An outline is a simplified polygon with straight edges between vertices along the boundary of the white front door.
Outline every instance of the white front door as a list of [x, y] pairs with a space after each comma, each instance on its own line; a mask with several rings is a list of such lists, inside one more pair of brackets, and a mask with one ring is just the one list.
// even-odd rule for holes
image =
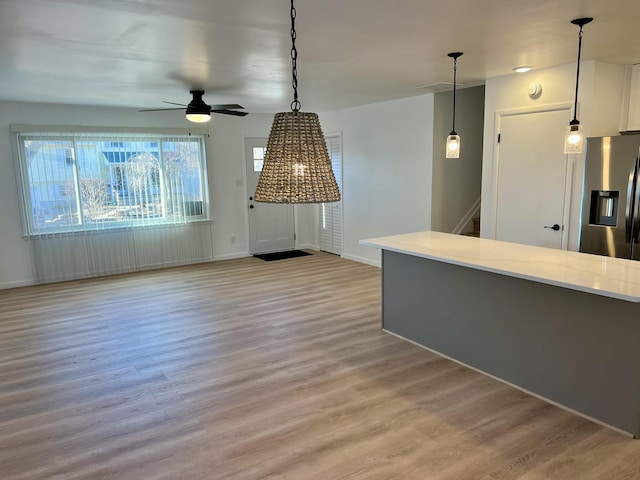
[[294, 206], [290, 204], [273, 204], [254, 201], [254, 196], [262, 167], [262, 163], [267, 142], [266, 138], [245, 138], [246, 171], [249, 213], [250, 254], [258, 254], [291, 250], [295, 249], [294, 220]]
[[495, 233], [496, 240], [560, 249], [566, 246], [568, 228], [564, 219], [569, 206], [565, 209], [567, 186], [567, 155], [563, 153], [564, 143], [564, 133], [570, 118], [570, 110], [548, 110], [542, 111], [504, 115], [499, 116], [499, 138], [497, 164], [498, 173], [497, 178]]
[[[320, 250], [338, 255], [342, 255], [342, 200], [336, 202], [320, 204]], [[342, 160], [341, 135], [326, 136], [326, 141], [329, 155], [331, 160], [333, 170], [341, 195], [343, 194], [342, 187]]]

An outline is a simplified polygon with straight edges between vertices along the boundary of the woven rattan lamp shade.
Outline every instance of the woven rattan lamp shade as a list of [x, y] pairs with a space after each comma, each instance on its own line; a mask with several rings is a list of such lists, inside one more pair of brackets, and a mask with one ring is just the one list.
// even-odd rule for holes
[[278, 113], [275, 115], [265, 154], [263, 166], [255, 194], [255, 201], [270, 203], [319, 203], [340, 201], [340, 195], [317, 114], [305, 112], [294, 111]]

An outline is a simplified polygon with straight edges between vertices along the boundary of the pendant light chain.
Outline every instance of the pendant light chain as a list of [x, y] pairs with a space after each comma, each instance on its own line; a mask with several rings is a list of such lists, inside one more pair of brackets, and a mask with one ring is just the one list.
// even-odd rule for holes
[[291, 110], [295, 112], [299, 111], [301, 107], [301, 103], [298, 99], [298, 93], [297, 89], [298, 85], [297, 72], [297, 62], [298, 52], [295, 43], [297, 35], [295, 28], [296, 10], [294, 6], [294, 0], [291, 0], [291, 36], [292, 46], [291, 50], [292, 70], [292, 85], [294, 92], [294, 99], [291, 104]]

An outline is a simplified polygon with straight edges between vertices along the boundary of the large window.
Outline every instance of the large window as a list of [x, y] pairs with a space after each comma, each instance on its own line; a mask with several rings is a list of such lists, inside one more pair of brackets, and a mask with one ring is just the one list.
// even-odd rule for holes
[[19, 157], [26, 221], [29, 235], [189, 222], [208, 218], [207, 193], [204, 142], [202, 136], [174, 136], [129, 134], [61, 133], [17, 133]]

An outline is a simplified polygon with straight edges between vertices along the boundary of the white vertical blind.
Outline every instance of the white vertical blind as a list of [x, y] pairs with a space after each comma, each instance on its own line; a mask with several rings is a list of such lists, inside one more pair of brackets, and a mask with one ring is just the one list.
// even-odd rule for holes
[[148, 225], [188, 223], [193, 220], [206, 218], [204, 143], [201, 137], [131, 134], [65, 133], [17, 134], [27, 224], [29, 235], [84, 231], [90, 231], [129, 227], [143, 227]]
[[[320, 249], [338, 255], [342, 255], [342, 200], [336, 202], [320, 204]], [[334, 173], [341, 195], [343, 195], [342, 168], [342, 144], [340, 135], [325, 136], [325, 138]]]

